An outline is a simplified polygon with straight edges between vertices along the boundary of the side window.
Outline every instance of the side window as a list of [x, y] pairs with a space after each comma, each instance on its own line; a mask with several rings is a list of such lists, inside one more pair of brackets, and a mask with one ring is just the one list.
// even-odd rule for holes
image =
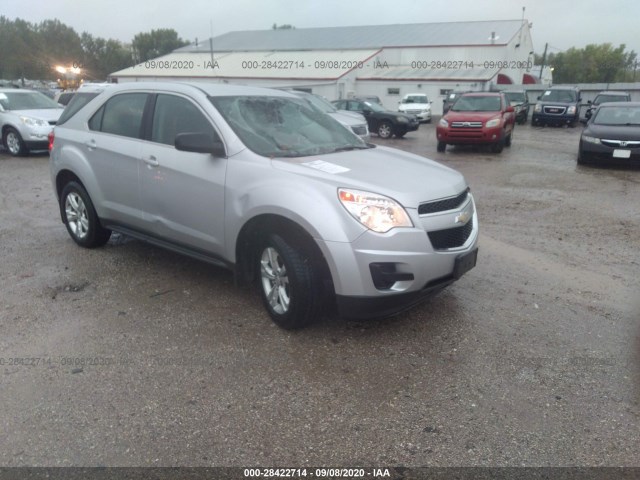
[[346, 107], [346, 102], [344, 101], [340, 101], [338, 102], [334, 102], [334, 107], [339, 110], [344, 110]]
[[348, 104], [348, 110], [353, 111], [359, 111], [363, 110], [361, 108], [360, 102], [354, 101], [349, 101]]
[[140, 138], [143, 113], [148, 94], [146, 93], [125, 93], [113, 97], [106, 102], [89, 121], [89, 129], [134, 138]]
[[182, 133], [204, 133], [209, 135], [215, 140], [219, 140], [219, 138], [210, 122], [200, 110], [191, 102], [184, 98], [172, 95], [160, 94], [157, 98], [153, 118], [153, 122], [151, 140], [158, 143], [174, 146], [176, 135]]

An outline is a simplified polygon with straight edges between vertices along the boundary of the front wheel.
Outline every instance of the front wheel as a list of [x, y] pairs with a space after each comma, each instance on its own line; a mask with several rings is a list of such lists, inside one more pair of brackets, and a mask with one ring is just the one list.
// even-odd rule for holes
[[492, 152], [496, 153], [500, 153], [502, 152], [505, 145], [505, 141], [506, 140], [502, 139], [492, 144], [491, 148]]
[[393, 134], [393, 130], [392, 125], [388, 122], [383, 122], [379, 124], [377, 131], [378, 135], [382, 138], [386, 139], [390, 138]]
[[506, 147], [510, 147], [512, 143], [512, 141], [513, 131], [509, 133], [505, 140], [505, 145]]
[[28, 149], [25, 144], [21, 136], [18, 131], [13, 128], [7, 128], [4, 135], [3, 140], [4, 146], [9, 152], [12, 156], [19, 156], [24, 155], [28, 153]]
[[276, 234], [269, 234], [259, 249], [258, 262], [258, 273], [262, 300], [273, 321], [282, 328], [289, 330], [301, 328], [313, 322], [319, 314], [322, 289], [318, 280], [318, 273], [314, 267], [311, 259], [306, 256], [301, 248], [294, 247], [282, 237]]
[[63, 219], [69, 234], [74, 241], [79, 245], [86, 248], [92, 248], [101, 246], [107, 243], [111, 235], [111, 231], [102, 227], [91, 200], [88, 194], [82, 185], [77, 182], [72, 181], [65, 186], [60, 197], [60, 206]]

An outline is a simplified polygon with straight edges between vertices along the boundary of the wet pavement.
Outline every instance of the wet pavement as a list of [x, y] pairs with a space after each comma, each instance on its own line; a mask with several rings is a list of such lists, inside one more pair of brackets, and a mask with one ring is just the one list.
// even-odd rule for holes
[[580, 129], [516, 127], [513, 145], [497, 155], [484, 148], [447, 148], [446, 153], [436, 153], [434, 125], [425, 125], [402, 139], [372, 141], [428, 156], [464, 173], [476, 197], [481, 229], [479, 265], [447, 290], [405, 314], [386, 320], [355, 322], [331, 317], [297, 333], [282, 331], [271, 322], [254, 290], [235, 287], [231, 273], [118, 235], [102, 249], [81, 250], [71, 240], [60, 220], [50, 181], [46, 153], [17, 159], [0, 152], [0, 406], [0, 466], [353, 466], [358, 465], [415, 466], [639, 466], [640, 451], [640, 170], [580, 167], [575, 164]]

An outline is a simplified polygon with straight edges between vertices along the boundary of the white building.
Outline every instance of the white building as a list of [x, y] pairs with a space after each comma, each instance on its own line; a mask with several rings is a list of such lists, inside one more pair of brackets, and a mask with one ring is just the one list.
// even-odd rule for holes
[[505, 20], [445, 23], [365, 26], [232, 32], [176, 50], [170, 54], [111, 74], [110, 79], [118, 82], [160, 80], [196, 81], [247, 84], [270, 87], [293, 87], [322, 95], [330, 100], [358, 95], [378, 95], [386, 107], [395, 109], [400, 98], [407, 93], [424, 92], [433, 102], [434, 113], [441, 113], [442, 100], [449, 90], [490, 90], [494, 85], [538, 83], [537, 76], [532, 75], [533, 49], [529, 23], [525, 20]]

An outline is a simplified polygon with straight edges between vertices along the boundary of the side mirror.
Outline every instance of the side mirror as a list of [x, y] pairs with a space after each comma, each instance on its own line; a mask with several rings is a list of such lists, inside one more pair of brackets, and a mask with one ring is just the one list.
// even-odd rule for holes
[[506, 109], [506, 113], [513, 113], [515, 110], [513, 106], [508, 106]]
[[217, 157], [226, 157], [226, 151], [222, 142], [214, 140], [210, 135], [203, 133], [182, 133], [175, 136], [175, 146], [176, 150], [199, 153], [209, 153]]

